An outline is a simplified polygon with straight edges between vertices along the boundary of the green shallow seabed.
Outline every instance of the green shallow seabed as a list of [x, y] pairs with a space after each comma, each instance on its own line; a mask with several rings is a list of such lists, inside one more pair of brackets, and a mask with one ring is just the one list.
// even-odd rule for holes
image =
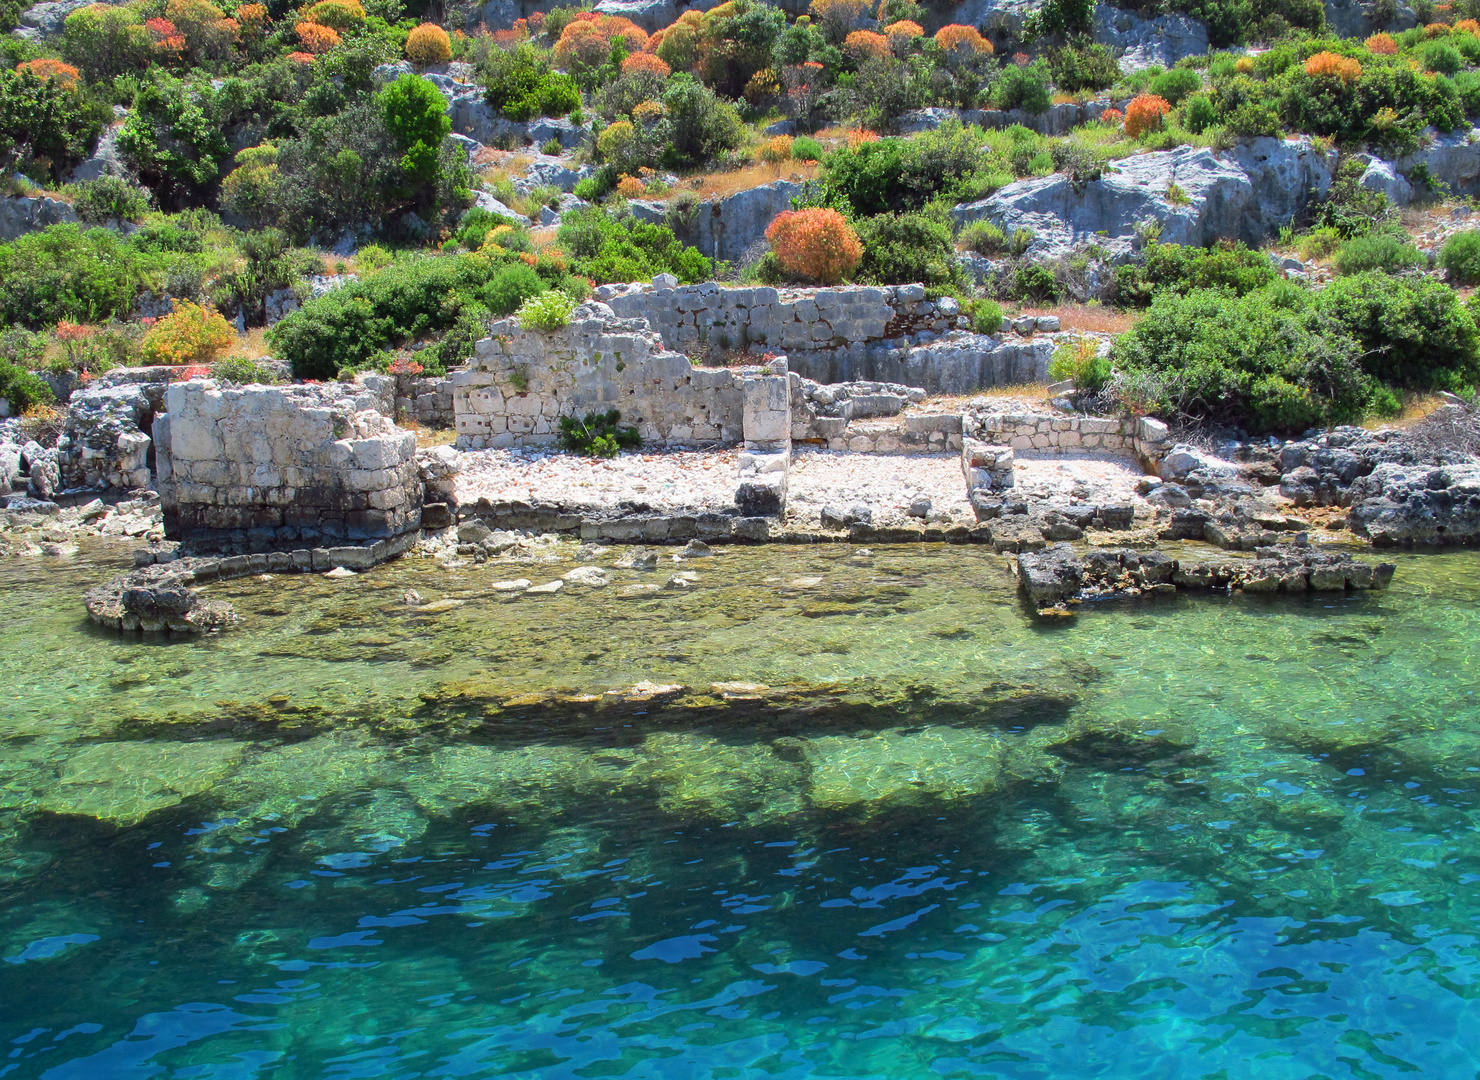
[[[1390, 591], [1332, 596], [1192, 596], [1087, 605], [1078, 618], [1039, 624], [1025, 614], [1002, 556], [964, 547], [738, 549], [650, 572], [614, 570], [614, 587], [513, 598], [490, 587], [513, 576], [545, 581], [575, 566], [573, 547], [557, 545], [534, 563], [497, 562], [451, 571], [411, 558], [350, 580], [290, 576], [212, 585], [245, 616], [241, 630], [196, 641], [119, 635], [87, 625], [77, 597], [127, 554], [98, 546], [74, 562], [0, 562], [0, 663], [11, 700], [0, 716], [0, 1041], [0, 1077], [634, 1076], [649, 1077], [1480, 1077], [1480, 848], [1474, 790], [1480, 775], [1480, 553], [1401, 555]], [[679, 568], [699, 575], [691, 589], [624, 599], [621, 585], [664, 581]]]

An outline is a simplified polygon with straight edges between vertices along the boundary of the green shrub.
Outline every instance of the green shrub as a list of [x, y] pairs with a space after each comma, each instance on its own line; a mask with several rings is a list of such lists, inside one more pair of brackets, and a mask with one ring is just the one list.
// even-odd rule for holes
[[111, 115], [106, 105], [94, 99], [84, 91], [64, 89], [55, 82], [43, 79], [28, 70], [18, 71], [0, 69], [0, 168], [6, 176], [21, 165], [30, 168], [38, 175], [59, 176], [72, 164], [83, 159]]
[[1061, 294], [1061, 286], [1051, 268], [1038, 263], [1023, 262], [1018, 265], [1013, 274], [1010, 287], [1012, 296], [1017, 299], [1032, 303], [1044, 303], [1057, 301]]
[[545, 291], [548, 286], [535, 270], [522, 262], [506, 264], [483, 290], [483, 299], [494, 316], [508, 316], [521, 308], [525, 301]]
[[640, 222], [629, 214], [614, 215], [599, 206], [564, 214], [558, 236], [560, 247], [572, 258], [572, 271], [592, 278], [598, 284], [647, 280], [659, 273], [673, 273], [684, 284], [705, 280], [712, 274], [712, 263], [696, 249], [685, 245], [676, 238], [672, 229], [665, 226]]
[[1099, 352], [1099, 340], [1088, 335], [1080, 335], [1073, 339], [1066, 340], [1057, 347], [1051, 359], [1048, 372], [1053, 381], [1074, 380], [1076, 388], [1096, 392], [1103, 388], [1111, 380], [1112, 366], [1108, 355], [1102, 356]]
[[135, 247], [112, 231], [104, 229], [81, 230], [77, 225], [64, 223], [0, 246], [0, 323], [42, 327], [64, 320], [91, 324], [129, 313], [141, 289], [149, 282], [151, 269], [160, 265], [161, 259], [140, 257]]
[[968, 301], [965, 306], [972, 323], [972, 331], [981, 334], [995, 334], [1000, 332], [1004, 312], [1001, 306], [994, 301], [987, 299]]
[[451, 121], [445, 114], [446, 102], [433, 84], [413, 73], [405, 73], [385, 88], [376, 97], [385, 128], [401, 153], [400, 166], [407, 183], [413, 187], [434, 182], [438, 171], [439, 147], [450, 131]]
[[899, 214], [885, 214], [859, 220], [854, 224], [863, 248], [863, 257], [855, 272], [856, 280], [885, 284], [923, 283], [929, 288], [941, 288], [954, 284], [959, 275], [949, 224], [944, 214], [921, 211]]
[[1464, 110], [1467, 115], [1472, 117], [1480, 113], [1480, 72], [1470, 71], [1461, 71], [1455, 75], [1452, 81]]
[[1164, 98], [1174, 106], [1190, 95], [1202, 89], [1202, 79], [1197, 71], [1186, 68], [1176, 67], [1152, 79], [1149, 88], [1150, 93]]
[[1439, 256], [1439, 263], [1446, 271], [1451, 281], [1464, 285], [1480, 284], [1480, 230], [1469, 230], [1451, 236], [1444, 245]]
[[1418, 61], [1426, 70], [1452, 76], [1462, 69], [1466, 63], [1456, 47], [1441, 39], [1424, 42], [1415, 52]]
[[664, 115], [659, 125], [666, 139], [663, 161], [671, 168], [696, 168], [711, 162], [726, 152], [738, 148], [744, 140], [745, 127], [734, 107], [688, 74], [674, 74], [663, 97]]
[[525, 301], [518, 310], [516, 316], [521, 326], [527, 330], [553, 331], [568, 325], [577, 301], [562, 290], [551, 290], [532, 297]]
[[580, 93], [572, 78], [552, 72], [547, 58], [535, 47], [526, 43], [507, 50], [494, 48], [478, 63], [477, 80], [484, 86], [487, 103], [509, 120], [524, 122], [543, 116], [561, 117], [580, 106]]
[[1221, 288], [1241, 296], [1270, 284], [1278, 277], [1270, 258], [1265, 253], [1225, 241], [1206, 249], [1183, 245], [1155, 244], [1148, 246], [1141, 261], [1120, 266], [1116, 275], [1117, 298], [1121, 304], [1146, 305], [1160, 292], [1185, 293], [1195, 289]]
[[1382, 234], [1350, 239], [1336, 252], [1335, 263], [1338, 274], [1350, 275], [1379, 269], [1388, 273], [1425, 266], [1427, 259], [1415, 246], [1391, 235]]
[[271, 384], [278, 381], [276, 375], [270, 368], [244, 357], [230, 357], [214, 363], [211, 367], [211, 378], [219, 381], [240, 384]]
[[998, 108], [1006, 110], [1020, 108], [1029, 113], [1036, 114], [1046, 112], [1051, 103], [1047, 66], [1041, 60], [1028, 65], [1020, 67], [1013, 63], [1006, 66], [992, 87], [992, 99]]
[[494, 213], [479, 207], [474, 207], [466, 212], [460, 220], [456, 237], [459, 244], [466, 249], [475, 250], [482, 246], [488, 232], [498, 225], [513, 225], [514, 221], [504, 215]]
[[48, 384], [36, 373], [7, 361], [0, 361], [0, 397], [9, 402], [13, 413], [22, 413], [36, 405], [54, 404], [55, 398]]
[[1008, 238], [1000, 227], [990, 221], [976, 221], [963, 226], [958, 238], [967, 249], [985, 255], [997, 255], [1002, 253], [1008, 248]]
[[1195, 134], [1200, 134], [1217, 122], [1217, 115], [1210, 98], [1204, 94], [1193, 94], [1183, 103], [1182, 125]]
[[1375, 272], [1340, 278], [1318, 294], [1315, 306], [1361, 345], [1361, 366], [1373, 376], [1398, 389], [1468, 390], [1480, 383], [1480, 334], [1472, 316], [1453, 289], [1428, 277], [1396, 278]]
[[1298, 431], [1308, 427], [1357, 419], [1369, 403], [1375, 386], [1359, 362], [1360, 346], [1342, 327], [1316, 309], [1305, 290], [1276, 286], [1239, 298], [1221, 290], [1194, 290], [1184, 295], [1167, 292], [1156, 297], [1146, 315], [1131, 330], [1116, 339], [1113, 356], [1116, 369], [1138, 389], [1139, 405], [1163, 416], [1189, 416], [1240, 426], [1255, 432], [1271, 430]]
[[619, 427], [620, 413], [617, 409], [603, 413], [589, 413], [579, 420], [573, 417], [561, 417], [559, 442], [562, 449], [590, 456], [608, 458], [615, 457], [621, 449], [638, 449], [642, 442], [636, 427]]
[[1105, 46], [1082, 39], [1060, 48], [1050, 50], [1047, 57], [1053, 84], [1068, 94], [1084, 90], [1096, 91], [1111, 87], [1122, 77], [1118, 62]]
[[153, 68], [150, 79], [140, 86], [131, 111], [118, 134], [117, 143], [120, 153], [163, 208], [178, 208], [201, 205], [212, 191], [234, 152], [224, 132], [234, 103], [224, 86], [218, 89], [205, 77], [186, 82]]
[[148, 191], [124, 178], [113, 176], [104, 176], [69, 186], [68, 193], [72, 198], [74, 210], [82, 221], [94, 224], [101, 224], [114, 221], [123, 222], [138, 222], [150, 208], [150, 198]]
[[808, 136], [802, 136], [794, 139], [791, 149], [791, 155], [794, 160], [801, 160], [822, 161], [825, 152], [821, 144], [815, 139]]
[[[467, 348], [465, 339], [490, 311], [482, 295], [489, 282], [507, 265], [472, 255], [442, 256], [411, 256], [370, 276], [308, 301], [268, 331], [268, 339], [278, 357], [289, 363], [296, 379], [332, 379], [343, 366], [357, 371], [390, 346], [463, 327], [457, 348]], [[442, 354], [423, 349], [424, 362], [436, 362]]]

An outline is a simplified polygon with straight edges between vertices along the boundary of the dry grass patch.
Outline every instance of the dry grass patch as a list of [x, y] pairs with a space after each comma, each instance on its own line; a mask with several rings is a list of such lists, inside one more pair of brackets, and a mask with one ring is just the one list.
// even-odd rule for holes
[[1382, 428], [1404, 428], [1420, 422], [1447, 403], [1434, 393], [1407, 391], [1401, 393], [1402, 410], [1397, 417], [1371, 417], [1363, 421], [1361, 426], [1369, 430], [1376, 430]]
[[249, 328], [245, 335], [238, 336], [226, 354], [232, 358], [244, 358], [252, 360], [259, 360], [271, 356], [272, 351], [266, 339], [266, 327]]
[[1024, 308], [1021, 314], [1035, 316], [1058, 316], [1063, 330], [1072, 331], [1120, 334], [1130, 330], [1140, 318], [1140, 313], [1098, 305], [1066, 304], [1052, 307], [1038, 308]]
[[726, 198], [742, 191], [783, 179], [798, 182], [816, 179], [819, 171], [818, 163], [792, 160], [776, 164], [756, 164], [736, 170], [694, 175], [683, 179], [678, 186], [677, 191], [693, 191], [701, 200]]

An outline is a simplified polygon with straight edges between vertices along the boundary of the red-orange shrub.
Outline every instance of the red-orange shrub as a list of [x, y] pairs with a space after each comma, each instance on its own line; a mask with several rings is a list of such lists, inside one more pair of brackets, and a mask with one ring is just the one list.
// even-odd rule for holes
[[856, 61], [861, 63], [869, 59], [887, 56], [890, 52], [889, 40], [883, 35], [869, 30], [857, 30], [848, 34], [843, 46], [844, 51]]
[[1305, 70], [1307, 75], [1313, 77], [1335, 77], [1345, 84], [1353, 83], [1362, 75], [1362, 68], [1357, 60], [1327, 51], [1323, 51], [1312, 56], [1306, 61]]
[[1125, 130], [1127, 135], [1134, 138], [1145, 132], [1159, 128], [1163, 119], [1171, 109], [1167, 100], [1159, 96], [1148, 94], [1141, 94], [1131, 100], [1125, 109]]
[[554, 48], [554, 57], [557, 64], [568, 68], [574, 63], [592, 67], [603, 64], [609, 55], [612, 42], [618, 37], [623, 38], [629, 53], [642, 52], [648, 43], [648, 35], [632, 21], [620, 16], [598, 15], [594, 12], [584, 12], [564, 28]]
[[304, 50], [315, 55], [326, 53], [339, 44], [341, 40], [339, 33], [329, 27], [311, 22], [301, 22], [295, 28], [295, 32]]
[[286, 59], [294, 62], [307, 64], [315, 62], [316, 58], [312, 53], [300, 51], [295, 51], [287, 54]]
[[1382, 32], [1370, 36], [1364, 43], [1366, 48], [1372, 53], [1378, 55], [1395, 55], [1398, 51], [1397, 41], [1388, 33]]
[[1469, 34], [1480, 36], [1480, 21], [1473, 19], [1462, 19], [1455, 22], [1453, 28], [1456, 33], [1471, 33]]
[[843, 215], [834, 209], [814, 208], [798, 211], [788, 211], [778, 215], [767, 229], [765, 234], [782, 268], [788, 272], [823, 284], [835, 284], [857, 266], [862, 257], [863, 247], [856, 234]]
[[909, 47], [916, 38], [923, 36], [924, 32], [923, 28], [920, 24], [907, 20], [901, 20], [888, 25], [883, 31], [890, 47], [895, 53], [902, 55]]
[[271, 22], [268, 8], [262, 3], [248, 3], [237, 8], [235, 15], [240, 26], [247, 30], [258, 31], [264, 29]]
[[776, 164], [787, 161], [791, 158], [792, 151], [793, 137], [788, 135], [776, 135], [763, 143], [757, 153], [757, 157], [761, 162]]
[[630, 199], [640, 198], [645, 192], [645, 184], [638, 178], [623, 173], [619, 178], [616, 188], [617, 194], [623, 198]]
[[671, 67], [657, 56], [647, 52], [636, 52], [631, 54], [623, 61], [622, 70], [625, 75], [640, 71], [650, 72], [660, 77], [665, 78], [671, 74]]
[[445, 29], [434, 23], [422, 23], [409, 33], [404, 47], [407, 58], [416, 64], [426, 65], [444, 62], [451, 58], [451, 40]]
[[1104, 109], [1098, 120], [1102, 123], [1111, 124], [1120, 124], [1124, 119], [1124, 114], [1121, 110], [1114, 108]]
[[38, 58], [18, 65], [16, 71], [27, 71], [44, 80], [53, 83], [63, 89], [71, 90], [76, 88], [80, 81], [79, 69], [54, 58]]
[[994, 51], [992, 44], [973, 27], [959, 24], [951, 24], [943, 27], [936, 33], [934, 40], [945, 52], [959, 56], [969, 56], [979, 54], [991, 55]]
[[867, 143], [880, 141], [880, 137], [876, 132], [866, 129], [849, 129], [846, 134], [846, 141], [849, 150], [856, 150], [861, 146]]
[[1423, 29], [1425, 38], [1434, 38], [1448, 35], [1451, 31], [1451, 27], [1447, 24], [1440, 22], [1435, 22], [1426, 25]]

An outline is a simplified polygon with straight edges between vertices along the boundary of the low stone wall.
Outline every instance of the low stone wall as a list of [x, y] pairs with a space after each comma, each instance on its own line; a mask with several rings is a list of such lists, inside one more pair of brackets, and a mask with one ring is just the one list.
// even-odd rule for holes
[[618, 409], [622, 424], [636, 426], [647, 445], [672, 446], [739, 442], [743, 437], [743, 380], [748, 369], [695, 369], [684, 355], [667, 349], [662, 338], [640, 319], [619, 319], [605, 303], [590, 303], [577, 309], [569, 326], [552, 332], [523, 330], [512, 318], [495, 324], [491, 336], [479, 342], [468, 369], [450, 376], [459, 449], [553, 444], [559, 439], [559, 418]]
[[969, 437], [990, 445], [1007, 446], [1015, 450], [1075, 451], [1094, 450], [1125, 454], [1136, 457], [1150, 470], [1173, 446], [1166, 424], [1149, 417], [1118, 419], [1056, 413], [1000, 410], [990, 405], [973, 403], [962, 415], [963, 431]]
[[401, 374], [395, 376], [394, 416], [396, 420], [411, 420], [425, 427], [450, 428], [455, 427], [454, 389], [450, 377], [429, 377]]
[[199, 549], [260, 552], [302, 550], [395, 538], [419, 528], [423, 493], [415, 456], [415, 435], [398, 429], [380, 410], [375, 393], [356, 385], [221, 387], [211, 380], [171, 384], [165, 396], [167, 411], [154, 419], [160, 492], [167, 534]]

